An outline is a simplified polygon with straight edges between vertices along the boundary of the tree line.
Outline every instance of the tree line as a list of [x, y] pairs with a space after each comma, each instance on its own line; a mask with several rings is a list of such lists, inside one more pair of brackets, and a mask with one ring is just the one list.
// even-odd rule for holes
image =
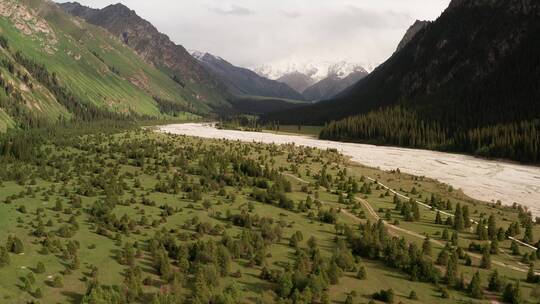
[[324, 127], [320, 134], [320, 139], [326, 139], [401, 146], [415, 148], [456, 152], [463, 152], [488, 157], [511, 159], [531, 163], [538, 163], [540, 159], [540, 119], [468, 129], [453, 128], [449, 126], [445, 126], [435, 121], [424, 120], [416, 113], [400, 106], [381, 109], [365, 114], [331, 122]]

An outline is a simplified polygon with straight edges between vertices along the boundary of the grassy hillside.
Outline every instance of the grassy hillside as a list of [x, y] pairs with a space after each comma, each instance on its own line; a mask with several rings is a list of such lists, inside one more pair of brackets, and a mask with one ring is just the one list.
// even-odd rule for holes
[[66, 11], [106, 30], [136, 52], [142, 60], [156, 67], [175, 80], [182, 88], [185, 96], [189, 96], [191, 101], [204, 104], [212, 107], [217, 111], [226, 111], [230, 106], [226, 101], [227, 94], [225, 85], [219, 81], [217, 77], [208, 71], [187, 52], [184, 47], [173, 42], [150, 23], [139, 16], [136, 12], [121, 4], [110, 5], [102, 9], [94, 9], [83, 6], [77, 3], [67, 3], [59, 5]]
[[8, 128], [12, 128], [14, 124], [13, 120], [1, 109], [0, 110], [0, 132], [5, 132]]
[[[0, 2], [0, 35], [6, 39], [10, 46], [0, 49], [0, 58], [14, 65], [15, 69], [10, 72], [5, 64], [1, 70], [3, 76], [23, 98], [16, 106], [25, 105], [19, 110], [12, 110], [15, 102], [11, 102], [11, 112], [18, 113], [23, 110], [50, 121], [56, 121], [59, 117], [70, 118], [72, 113], [58, 99], [58, 92], [54, 92], [40, 78], [36, 71], [30, 71], [13, 57], [18, 52], [34, 64], [41, 65], [52, 77], [53, 73], [59, 84], [79, 102], [106, 111], [122, 114], [131, 114], [156, 117], [162, 115], [154, 96], [173, 103], [183, 110], [201, 113], [209, 112], [209, 107], [197, 101], [166, 74], [142, 61], [134, 52], [101, 28], [89, 25], [68, 15], [51, 2], [39, 0], [8, 0]], [[14, 99], [4, 93], [3, 99]], [[11, 114], [5, 109], [6, 113], [11, 116], [19, 114]], [[22, 85], [26, 80], [30, 85]], [[30, 80], [23, 78], [25, 73]]]

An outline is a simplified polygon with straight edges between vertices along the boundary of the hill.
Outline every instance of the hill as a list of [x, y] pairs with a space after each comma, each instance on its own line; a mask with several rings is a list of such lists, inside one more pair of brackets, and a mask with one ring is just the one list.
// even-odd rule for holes
[[540, 43], [537, 38], [540, 33], [540, 23], [537, 17], [540, 11], [540, 3], [520, 0], [494, 0], [454, 1], [437, 20], [418, 32], [409, 43], [363, 80], [333, 100], [289, 111], [267, 115], [265, 120], [285, 123], [322, 124], [359, 114], [359, 117], [331, 124], [321, 135], [326, 138], [475, 153], [486, 156], [501, 157], [531, 162], [540, 161], [539, 148], [540, 87], [537, 82], [540, 77]]
[[90, 23], [104, 28], [125, 44], [135, 50], [144, 61], [154, 66], [172, 78], [196, 101], [217, 109], [230, 107], [225, 101], [227, 96], [225, 87], [215, 76], [210, 73], [181, 46], [174, 43], [166, 35], [161, 33], [149, 22], [138, 16], [136, 12], [121, 4], [110, 5], [102, 9], [94, 9], [83, 6], [76, 2], [59, 4], [66, 12], [83, 19]]
[[[26, 127], [76, 118], [84, 120], [107, 117], [116, 119], [128, 116], [148, 116], [157, 117], [167, 112], [171, 114], [183, 111], [207, 113], [211, 110], [207, 105], [197, 100], [190, 91], [185, 89], [168, 75], [141, 60], [135, 52], [102, 29], [86, 23], [67, 14], [52, 2], [39, 0], [6, 1], [0, 2], [0, 80], [4, 89], [0, 92], [0, 128], [11, 126]], [[163, 102], [169, 106], [164, 109]]]
[[286, 84], [265, 78], [248, 69], [237, 67], [220, 57], [215, 56], [211, 54], [194, 51], [192, 54], [197, 60], [211, 72], [217, 76], [227, 87], [230, 93], [237, 96], [247, 95], [250, 96], [261, 96], [284, 99], [300, 100], [304, 100], [304, 96], [292, 89]]

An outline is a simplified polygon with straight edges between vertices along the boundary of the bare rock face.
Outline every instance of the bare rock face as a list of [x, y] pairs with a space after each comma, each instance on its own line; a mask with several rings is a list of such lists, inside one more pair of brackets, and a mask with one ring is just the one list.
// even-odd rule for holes
[[410, 26], [406, 33], [398, 45], [397, 50], [395, 51], [399, 51], [402, 49], [415, 37], [417, 33], [424, 29], [428, 26], [430, 22], [428, 21], [424, 21], [416, 20], [414, 24]]
[[86, 7], [75, 2], [71, 3], [58, 4], [67, 12], [83, 19], [90, 23], [104, 28], [136, 51], [141, 58], [157, 67], [171, 72], [175, 78], [184, 85], [194, 84], [194, 89], [202, 102], [217, 105], [224, 99], [225, 86], [215, 77], [211, 74], [195, 59], [188, 53], [184, 47], [171, 41], [167, 35], [161, 33], [149, 22], [138, 16], [136, 12], [121, 4], [110, 5], [102, 9], [94, 9]]

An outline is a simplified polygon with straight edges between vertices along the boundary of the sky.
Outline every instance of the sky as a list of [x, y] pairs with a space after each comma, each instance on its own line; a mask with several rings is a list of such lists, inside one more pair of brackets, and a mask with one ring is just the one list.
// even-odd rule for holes
[[342, 61], [361, 64], [370, 69], [383, 62], [392, 54], [408, 27], [416, 20], [435, 20], [449, 4], [450, 0], [79, 0], [82, 4], [96, 8], [120, 2], [134, 10], [142, 17], [148, 20], [175, 42], [182, 45], [187, 49], [207, 52], [220, 56], [234, 64], [252, 69], [264, 65], [280, 65], [305, 62]]

